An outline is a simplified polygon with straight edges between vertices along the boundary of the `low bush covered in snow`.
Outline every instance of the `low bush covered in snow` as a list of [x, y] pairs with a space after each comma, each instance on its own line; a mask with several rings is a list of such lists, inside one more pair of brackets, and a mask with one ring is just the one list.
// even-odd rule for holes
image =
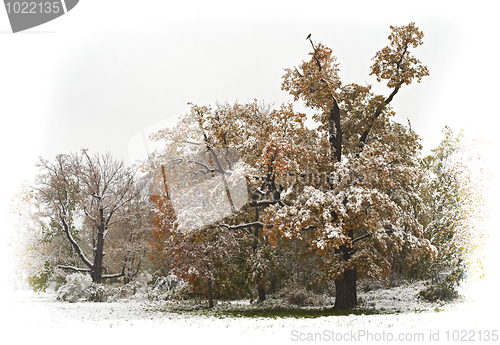
[[66, 281], [57, 290], [57, 299], [61, 301], [74, 302], [117, 302], [127, 300], [182, 300], [191, 299], [195, 297], [190, 286], [175, 276], [171, 275], [164, 277], [159, 277], [153, 282], [151, 274], [140, 274], [133, 280], [125, 285], [109, 284], [101, 284], [93, 283], [89, 274], [76, 273], [66, 276]]
[[297, 286], [290, 286], [281, 290], [275, 294], [270, 296], [270, 300], [279, 300], [282, 306], [314, 307], [322, 307], [327, 305], [331, 303], [328, 297], [323, 294], [316, 293], [307, 289], [303, 287]]
[[59, 288], [57, 292], [57, 299], [62, 301], [75, 302], [87, 301], [91, 300], [91, 292], [92, 280], [90, 276], [86, 274], [78, 273], [67, 275], [66, 279], [66, 283]]
[[143, 299], [147, 298], [147, 295], [150, 288], [149, 285], [152, 280], [152, 275], [145, 273], [141, 273], [130, 282], [127, 284], [108, 288], [107, 295], [107, 301], [117, 301], [125, 299]]
[[147, 296], [148, 289], [148, 284], [151, 280], [151, 276], [146, 274], [141, 274], [134, 280], [126, 285], [120, 286], [93, 283], [91, 278], [88, 274], [78, 273], [67, 275], [66, 281], [57, 291], [57, 299], [61, 301], [76, 302], [108, 302], [117, 301], [125, 299], [136, 298]]

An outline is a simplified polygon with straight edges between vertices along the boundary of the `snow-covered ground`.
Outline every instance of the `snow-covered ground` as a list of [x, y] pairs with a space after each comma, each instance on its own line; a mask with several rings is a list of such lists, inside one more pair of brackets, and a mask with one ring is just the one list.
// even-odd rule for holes
[[484, 340], [486, 332], [499, 329], [497, 309], [493, 308], [486, 314], [484, 301], [468, 298], [443, 306], [418, 301], [414, 296], [422, 286], [412, 285], [361, 293], [360, 297], [364, 304], [381, 310], [392, 311], [399, 310], [399, 313], [372, 315], [354, 315], [311, 318], [247, 318], [207, 316], [201, 313], [168, 313], [154, 309], [149, 301], [138, 301], [103, 303], [72, 303], [55, 301], [55, 292], [38, 294], [28, 291], [18, 291], [3, 295], [2, 308], [2, 339], [15, 339], [16, 344], [46, 343], [57, 344], [84, 344], [105, 341], [123, 344], [144, 343], [149, 340], [159, 344], [224, 343], [253, 344], [311, 342], [329, 342], [333, 341], [370, 343], [386, 340], [408, 342], [422, 339], [427, 342], [431, 340], [452, 340], [467, 332], [467, 339], [475, 338], [477, 342], [480, 335]]

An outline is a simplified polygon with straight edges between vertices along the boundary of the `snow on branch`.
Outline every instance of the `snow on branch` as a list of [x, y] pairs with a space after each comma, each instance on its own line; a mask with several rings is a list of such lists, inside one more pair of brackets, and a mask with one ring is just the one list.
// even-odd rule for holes
[[[231, 230], [235, 230], [244, 229], [252, 227], [257, 227], [261, 228], [265, 226], [272, 227], [272, 225], [267, 225], [261, 222], [257, 221], [255, 222], [247, 223], [243, 224], [235, 225], [234, 226], [225, 224], [221, 224], [221, 226], [225, 227]], [[250, 233], [248, 230], [246, 231]]]
[[83, 252], [78, 244], [72, 236], [69, 230], [69, 227], [65, 220], [64, 216], [62, 216], [61, 219], [63, 226], [64, 233], [65, 233], [69, 241], [81, 259], [85, 264], [89, 268], [93, 267], [92, 263], [87, 259]]
[[74, 270], [72, 271], [81, 272], [91, 272], [91, 270], [90, 269], [80, 268], [70, 266], [62, 265], [58, 265], [58, 268], [65, 269]]
[[109, 279], [121, 277], [125, 275], [124, 271], [123, 271], [120, 273], [106, 275], [102, 275], [101, 279]]

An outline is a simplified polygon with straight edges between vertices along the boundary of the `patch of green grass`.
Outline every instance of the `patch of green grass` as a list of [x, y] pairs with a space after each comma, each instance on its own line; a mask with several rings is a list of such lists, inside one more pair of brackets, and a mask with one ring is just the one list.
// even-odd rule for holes
[[363, 309], [341, 310], [335, 309], [331, 307], [317, 308], [285, 307], [254, 306], [250, 307], [228, 306], [217, 306], [212, 309], [202, 305], [185, 307], [179, 306], [172, 308], [168, 308], [162, 311], [191, 315], [196, 315], [209, 317], [224, 318], [271, 318], [275, 319], [280, 318], [315, 318], [329, 316], [365, 315], [386, 314], [386, 312], [382, 312], [371, 309]]
[[376, 312], [372, 310], [339, 310], [331, 308], [294, 308], [278, 307], [280, 308], [259, 309], [225, 310], [218, 311], [214, 309], [214, 316], [225, 317], [271, 318], [315, 318], [327, 316], [336, 316], [359, 315], [376, 314]]

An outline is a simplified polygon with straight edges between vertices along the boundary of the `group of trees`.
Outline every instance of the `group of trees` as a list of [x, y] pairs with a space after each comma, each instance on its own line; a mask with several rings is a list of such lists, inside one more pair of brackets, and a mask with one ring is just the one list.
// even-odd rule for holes
[[357, 304], [356, 283], [359, 276], [368, 276], [384, 281], [393, 270], [424, 279], [446, 271], [455, 283], [464, 271], [462, 247], [457, 244], [462, 191], [456, 170], [447, 168], [447, 160], [458, 146], [449, 130], [443, 143], [428, 157], [422, 158], [420, 139], [411, 127], [392, 122], [394, 112], [390, 104], [401, 88], [428, 75], [428, 69], [410, 52], [422, 44], [423, 34], [413, 23], [405, 26], [391, 27], [388, 46], [376, 53], [370, 72], [380, 81], [387, 81], [388, 96], [374, 95], [370, 85], [342, 84], [339, 75], [339, 66], [330, 49], [309, 39], [312, 49], [309, 60], [285, 71], [281, 88], [310, 108], [315, 127], [306, 126], [307, 115], [295, 111], [291, 102], [275, 109], [260, 103], [217, 104], [213, 107], [192, 105], [189, 113], [182, 117], [174, 128], [161, 130], [151, 138], [165, 141], [164, 149], [150, 156], [139, 171], [115, 161], [108, 155], [90, 157], [85, 150], [81, 154], [59, 155], [53, 163], [40, 159], [41, 170], [32, 193], [37, 209], [36, 218], [42, 229], [33, 248], [43, 269], [88, 272], [97, 284], [107, 278], [125, 277], [127, 282], [143, 267], [159, 275], [175, 274], [191, 284], [195, 293], [207, 295], [212, 306], [214, 296], [266, 298], [266, 294], [292, 284], [316, 291], [335, 290], [335, 308], [352, 308]]

